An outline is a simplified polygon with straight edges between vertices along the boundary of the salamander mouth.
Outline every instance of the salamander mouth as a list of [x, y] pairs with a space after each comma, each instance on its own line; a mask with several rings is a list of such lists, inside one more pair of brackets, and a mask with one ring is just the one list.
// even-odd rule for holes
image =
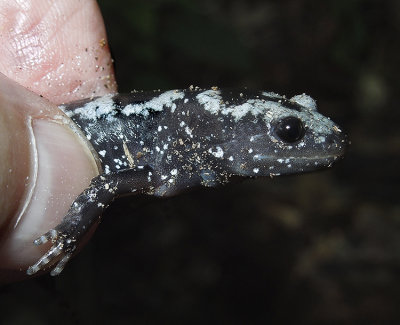
[[329, 160], [335, 161], [343, 157], [346, 151], [348, 146], [348, 142], [346, 140], [343, 144], [335, 146], [323, 151], [322, 153], [317, 150], [312, 150], [309, 152], [300, 156], [297, 156], [292, 153], [288, 153], [287, 155], [281, 153], [275, 155], [267, 154], [265, 155], [257, 154], [253, 156], [253, 161], [257, 162], [266, 161], [270, 161], [274, 160], [278, 161], [282, 160], [286, 161], [287, 160], [291, 160], [299, 162], [322, 161], [331, 161]]
[[265, 167], [259, 169], [264, 170], [268, 173], [281, 173], [288, 174], [311, 171], [324, 168], [330, 167], [338, 161], [340, 161], [343, 157], [343, 155], [335, 155], [333, 156], [326, 156], [304, 157], [295, 157], [291, 156], [285, 157], [276, 157], [276, 158], [269, 156], [268, 158], [266, 155], [264, 159], [253, 160], [257, 163], [253, 166], [262, 166], [265, 161]]
[[343, 157], [345, 155], [343, 154], [340, 154], [336, 155], [316, 156], [303, 156], [299, 157], [293, 156], [283, 156], [259, 155], [255, 155], [253, 159], [254, 161], [258, 161], [285, 160], [306, 161], [316, 161], [337, 160]]

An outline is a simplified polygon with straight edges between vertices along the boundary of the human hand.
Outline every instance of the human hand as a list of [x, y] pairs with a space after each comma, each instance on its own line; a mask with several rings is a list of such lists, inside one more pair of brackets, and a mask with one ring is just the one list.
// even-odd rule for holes
[[83, 191], [98, 172], [98, 168], [84, 141], [72, 131], [69, 119], [57, 108], [56, 104], [117, 91], [102, 19], [95, 0], [57, 0], [50, 2], [43, 0], [0, 0], [0, 81], [0, 239], [0, 283], [25, 278], [27, 266], [34, 264], [48, 250], [50, 243], [38, 247], [33, 245], [33, 240], [59, 223], [78, 194]]

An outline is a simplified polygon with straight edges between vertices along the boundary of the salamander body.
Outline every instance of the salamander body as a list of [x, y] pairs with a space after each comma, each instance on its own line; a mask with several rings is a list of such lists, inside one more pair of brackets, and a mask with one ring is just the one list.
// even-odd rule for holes
[[196, 89], [159, 91], [109, 95], [71, 103], [60, 107], [75, 123], [89, 143], [103, 173], [93, 179], [89, 187], [79, 195], [60, 224], [34, 241], [39, 245], [51, 240], [54, 244], [39, 261], [28, 269], [27, 273], [32, 274], [57, 263], [51, 274], [56, 275], [61, 272], [83, 236], [112, 200], [119, 195], [141, 193], [163, 197], [174, 195], [197, 186], [217, 186], [239, 178], [265, 176], [274, 176], [307, 172], [330, 166], [344, 154], [347, 138], [340, 128], [328, 118], [318, 113], [315, 101], [307, 95], [298, 95], [289, 99], [271, 92], [243, 90]]

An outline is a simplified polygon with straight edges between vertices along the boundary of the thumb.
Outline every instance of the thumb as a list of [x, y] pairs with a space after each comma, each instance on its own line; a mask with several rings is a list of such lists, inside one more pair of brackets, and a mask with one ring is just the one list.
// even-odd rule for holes
[[46, 245], [39, 247], [33, 245], [33, 240], [59, 223], [68, 210], [75, 197], [87, 187], [91, 179], [99, 173], [99, 168], [90, 151], [90, 146], [68, 118], [57, 107], [41, 97], [31, 92], [0, 74], [0, 282], [24, 277], [27, 266], [33, 264], [48, 249]]

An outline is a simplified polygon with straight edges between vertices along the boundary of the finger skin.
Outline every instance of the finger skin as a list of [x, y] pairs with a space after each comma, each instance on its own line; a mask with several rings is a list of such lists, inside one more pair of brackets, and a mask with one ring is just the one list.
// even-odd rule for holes
[[[91, 179], [99, 173], [97, 165], [83, 140], [74, 131], [69, 121], [55, 104], [117, 91], [103, 22], [96, 2], [92, 0], [51, 1], [33, 0], [0, 0], [0, 94], [0, 194], [0, 284], [26, 277], [26, 268], [38, 259], [48, 248], [46, 244], [41, 247], [33, 245], [33, 240], [53, 227], [63, 218], [74, 198], [87, 187]], [[22, 87], [10, 80], [6, 76], [18, 82]]]
[[[34, 239], [59, 223], [66, 213], [75, 197], [89, 184], [91, 179], [99, 173], [97, 164], [87, 146], [83, 141], [74, 131], [73, 126], [54, 104], [16, 84], [0, 74], [0, 120], [9, 119], [14, 130], [0, 130], [1, 153], [1, 164], [9, 169], [2, 168], [1, 173], [8, 177], [1, 177], [0, 192], [5, 194], [1, 203], [5, 208], [0, 215], [1, 224], [0, 237], [0, 259], [1, 263], [0, 278], [2, 282], [11, 277], [16, 278], [23, 277], [27, 267], [34, 262], [45, 252], [47, 244], [42, 247], [33, 245]], [[15, 140], [15, 134], [21, 138]]]
[[116, 85], [105, 30], [100, 12], [95, 0], [56, 0], [52, 1], [32, 0], [19, 1], [13, 0], [0, 0], [0, 72], [36, 93], [41, 95], [58, 104], [78, 99], [101, 95], [116, 91]]

